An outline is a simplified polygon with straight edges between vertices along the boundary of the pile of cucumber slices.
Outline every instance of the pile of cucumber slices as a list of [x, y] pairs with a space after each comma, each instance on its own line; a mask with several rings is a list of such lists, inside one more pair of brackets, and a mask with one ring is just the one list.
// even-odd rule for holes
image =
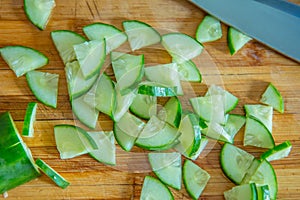
[[[276, 174], [270, 162], [288, 156], [292, 146], [288, 140], [276, 146], [272, 134], [272, 118], [274, 109], [281, 113], [285, 112], [281, 94], [271, 82], [262, 95], [260, 103], [244, 106], [247, 115], [230, 114], [238, 104], [238, 98], [220, 86], [210, 85], [205, 95], [189, 98], [188, 106], [183, 105], [182, 99], [186, 92], [181, 82], [202, 82], [202, 76], [193, 59], [200, 55], [204, 47], [201, 43], [217, 40], [222, 36], [220, 22], [211, 16], [206, 16], [197, 29], [196, 38], [178, 32], [162, 34], [148, 24], [135, 20], [127, 20], [123, 22], [124, 32], [112, 25], [103, 23], [94, 23], [83, 27], [84, 37], [77, 33], [69, 30], [56, 30], [51, 32], [51, 37], [64, 65], [70, 103], [76, 120], [80, 121], [80, 125], [55, 125], [54, 130], [55, 140], [61, 159], [70, 159], [87, 153], [99, 162], [116, 166], [116, 151], [115, 140], [124, 151], [131, 151], [135, 145], [148, 151], [148, 159], [155, 176], [145, 176], [140, 199], [174, 199], [169, 186], [179, 191], [183, 185], [192, 199], [198, 199], [209, 181], [210, 175], [193, 161], [197, 159], [210, 141], [217, 141], [221, 143], [220, 164], [224, 173], [236, 186], [224, 193], [225, 199], [243, 199], [247, 200], [276, 199], [277, 191]], [[38, 100], [48, 106], [56, 108], [59, 75], [37, 70], [48, 63], [48, 58], [37, 50], [22, 46], [8, 46], [0, 49], [1, 56], [18, 77], [25, 75], [31, 90]], [[139, 49], [159, 45], [169, 54], [172, 62], [152, 65], [145, 62], [145, 55], [136, 53]], [[244, 146], [252, 146], [269, 149], [258, 158], [240, 148], [233, 145], [235, 136], [244, 125]], [[251, 39], [233, 29], [229, 29], [230, 48], [232, 55]], [[23, 132], [24, 136], [33, 136], [33, 124], [35, 119], [36, 103], [30, 103], [27, 108]], [[35, 163], [63, 189], [70, 184], [39, 158]], [[113, 121], [112, 131], [98, 131], [98, 123], [99, 112], [109, 116]], [[44, 18], [42, 23], [34, 22], [33, 14], [27, 13], [30, 20], [41, 29], [45, 28], [48, 18]], [[131, 52], [121, 50], [128, 42]], [[26, 6], [31, 7], [34, 2], [27, 0]], [[54, 1], [48, 1], [52, 9], [55, 5]], [[113, 75], [107, 72], [113, 70]]]

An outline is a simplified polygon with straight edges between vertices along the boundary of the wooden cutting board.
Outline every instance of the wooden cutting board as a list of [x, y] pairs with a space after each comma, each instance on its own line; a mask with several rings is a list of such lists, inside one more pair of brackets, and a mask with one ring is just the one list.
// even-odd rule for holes
[[[50, 58], [49, 65], [40, 70], [60, 74], [58, 108], [54, 110], [39, 103], [35, 128], [35, 136], [31, 138], [23, 138], [31, 150], [34, 158], [41, 158], [66, 178], [72, 184], [65, 190], [59, 188], [44, 175], [39, 178], [12, 190], [8, 192], [8, 199], [133, 199], [139, 199], [144, 175], [152, 175], [146, 157], [148, 153], [135, 147], [131, 153], [126, 153], [118, 147], [117, 154], [117, 167], [106, 166], [85, 155], [70, 160], [61, 160], [55, 145], [53, 130], [53, 126], [57, 124], [75, 124], [68, 99], [67, 89], [64, 72], [64, 67], [52, 42], [50, 36], [51, 31], [61, 29], [72, 30], [82, 34], [82, 27], [94, 22], [110, 23], [121, 29], [123, 20], [133, 19], [144, 21], [156, 28], [173, 32], [181, 32], [193, 36], [205, 13], [187, 1], [181, 0], [153, 0], [149, 1], [131, 0], [126, 1], [122, 0], [58, 0], [51, 19], [45, 31], [40, 31], [29, 22], [23, 12], [23, 0], [0, 0], [0, 47], [11, 45], [25, 45], [39, 50]], [[273, 118], [273, 135], [277, 144], [287, 140], [291, 141], [293, 148], [289, 157], [272, 163], [277, 175], [278, 185], [278, 199], [300, 199], [300, 80], [300, 68], [299, 64], [277, 53], [256, 41], [252, 41], [234, 56], [230, 56], [226, 41], [227, 27], [223, 24], [223, 38], [217, 41], [204, 44], [206, 50], [195, 61], [202, 73], [204, 82], [200, 84], [191, 84], [193, 95], [203, 95], [207, 88], [207, 84], [219, 84], [241, 99], [234, 113], [244, 113], [242, 105], [259, 103], [260, 96], [270, 81], [279, 89], [285, 99], [285, 114], [280, 114], [275, 111]], [[28, 87], [24, 77], [17, 78], [2, 59], [0, 59], [0, 112], [10, 111], [20, 131], [21, 130], [27, 103], [36, 100]], [[219, 163], [219, 155], [221, 144], [213, 142], [195, 162], [210, 173], [211, 178], [200, 199], [223, 199], [223, 192], [234, 186], [222, 173]], [[146, 56], [146, 62], [170, 62], [170, 57], [161, 50], [155, 51]], [[261, 149], [242, 146], [243, 134], [243, 128], [235, 138], [235, 144], [258, 156], [265, 150]], [[98, 129], [107, 130], [112, 130], [112, 122], [107, 116], [100, 114]], [[178, 191], [171, 189], [176, 199], [190, 199], [184, 189]], [[300, 4], [299, 0], [293, 1]]]

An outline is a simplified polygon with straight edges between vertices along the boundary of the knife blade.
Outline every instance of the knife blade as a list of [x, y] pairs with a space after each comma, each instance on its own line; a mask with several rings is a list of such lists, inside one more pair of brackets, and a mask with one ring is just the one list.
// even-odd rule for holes
[[189, 0], [193, 3], [211, 15], [228, 25], [233, 27], [251, 37], [277, 51], [293, 59], [298, 62], [300, 62], [300, 6], [283, 0]]

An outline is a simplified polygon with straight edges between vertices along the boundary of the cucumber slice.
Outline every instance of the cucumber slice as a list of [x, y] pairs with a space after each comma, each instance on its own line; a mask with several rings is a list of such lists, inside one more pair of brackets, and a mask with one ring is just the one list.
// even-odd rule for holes
[[135, 89], [140, 81], [141, 81], [144, 75], [144, 56], [142, 55], [137, 56], [118, 52], [112, 52], [111, 55], [111, 59], [112, 65], [118, 85], [119, 85], [120, 90], [123, 95], [128, 93]]
[[35, 71], [31, 71], [26, 74], [26, 79], [29, 86], [31, 90], [37, 99], [44, 104], [51, 107], [56, 108], [57, 106], [58, 87], [59, 75], [57, 74], [53, 74], [45, 72]]
[[106, 54], [109, 54], [112, 50], [116, 49], [121, 46], [121, 45], [127, 41], [127, 37], [126, 34], [114, 26], [109, 24], [101, 23], [97, 22], [83, 27], [83, 31], [90, 41], [91, 40], [97, 40], [101, 41], [105, 38], [106, 46]]
[[[198, 68], [195, 63], [191, 60], [189, 60], [182, 63], [177, 63], [176, 66], [177, 66], [176, 70], [179, 74], [180, 76], [180, 80], [185, 81], [196, 82], [200, 82], [202, 81], [202, 77], [200, 72]], [[174, 59], [172, 62], [176, 62]]]
[[0, 49], [0, 53], [5, 62], [7, 63], [9, 67], [13, 70], [17, 77], [19, 77], [27, 73], [28, 72], [33, 70], [44, 66], [48, 64], [49, 60], [48, 59], [45, 55], [38, 51], [34, 49], [28, 47], [22, 46], [7, 46]]
[[91, 89], [93, 85], [96, 81], [98, 77], [98, 74], [95, 75], [89, 79], [85, 79], [79, 65], [78, 61], [72, 61], [74, 62], [69, 62], [66, 64], [65, 71], [68, 88], [69, 95], [71, 100], [74, 98], [76, 98], [84, 94]]
[[85, 42], [80, 44], [77, 44], [73, 46], [76, 57], [80, 65], [80, 68], [85, 79], [88, 79], [94, 76], [95, 74], [100, 73], [100, 71], [104, 63], [106, 55], [105, 48], [105, 40], [100, 41], [96, 40], [92, 40], [94, 41]]
[[153, 96], [145, 95], [141, 94], [137, 94], [132, 103], [129, 109], [130, 109], [131, 112], [137, 116], [144, 119], [150, 119], [151, 116], [157, 114], [157, 97]]
[[254, 156], [239, 148], [231, 144], [227, 143], [225, 143], [222, 148], [220, 155], [220, 160], [221, 168], [224, 173], [230, 180], [236, 184], [241, 184], [243, 180], [243, 179], [251, 165], [254, 159], [255, 159]]
[[213, 17], [209, 15], [205, 16], [201, 23], [199, 25], [196, 31], [196, 38], [199, 42], [203, 43], [207, 42], [211, 42], [220, 39], [222, 36], [222, 30], [220, 21]]
[[256, 171], [260, 165], [261, 163], [261, 161], [255, 158], [252, 162], [245, 175], [241, 183], [241, 184], [245, 184], [249, 183], [250, 180], [252, 176]]
[[95, 95], [94, 102], [95, 100], [95, 107], [101, 112], [105, 114], [106, 114], [112, 118], [112, 114], [114, 109], [115, 109], [116, 103], [116, 93], [114, 84], [110, 78], [110, 77], [103, 73], [104, 74], [101, 74], [99, 79], [96, 84]]
[[145, 176], [143, 184], [141, 193], [140, 200], [159, 199], [170, 200], [174, 200], [174, 198], [171, 192], [168, 187], [163, 184], [162, 182], [155, 178], [150, 176]]
[[190, 157], [186, 156], [187, 157], [191, 159], [192, 160], [196, 160], [201, 154], [207, 145], [209, 141], [205, 136], [201, 136], [200, 146], [199, 147], [195, 153], [191, 156]]
[[122, 23], [126, 33], [128, 37], [128, 41], [130, 45], [132, 51], [148, 46], [158, 43], [161, 41], [161, 37], [159, 33], [153, 28], [150, 25], [140, 21], [134, 20], [127, 20]]
[[288, 156], [292, 148], [290, 141], [286, 141], [282, 143], [267, 151], [263, 153], [260, 157], [262, 159], [264, 159], [270, 162], [270, 161], [277, 160], [281, 159]]
[[52, 11], [56, 5], [55, 2], [55, 0], [45, 0], [41, 1], [31, 0], [24, 0], [24, 7], [25, 13], [32, 24], [33, 24], [41, 30], [44, 30], [46, 27], [51, 15]]
[[119, 121], [124, 114], [129, 110], [129, 108], [133, 101], [136, 95], [136, 90], [134, 90], [127, 94], [123, 95], [122, 95], [120, 90], [119, 85], [117, 85], [115, 86], [116, 98], [116, 104], [113, 111], [112, 116], [112, 117], [115, 122]]
[[210, 138], [224, 142], [233, 143], [233, 139], [232, 139], [231, 135], [228, 134], [224, 127], [225, 126], [220, 125], [220, 124], [213, 121], [207, 123], [207, 128], [203, 129], [202, 132], [204, 135]]
[[222, 95], [224, 106], [225, 113], [227, 113], [231, 111], [237, 106], [238, 102], [239, 101], [237, 97], [233, 95], [229, 92], [219, 86], [213, 85], [211, 85], [208, 90], [205, 96], [218, 95]]
[[169, 146], [174, 143], [176, 139], [180, 136], [180, 132], [178, 130], [167, 123], [161, 120], [157, 117], [156, 116], [152, 116], [145, 126], [144, 128], [137, 139], [135, 144], [140, 147], [146, 149], [156, 148], [157, 149], [163, 148], [167, 146]]
[[126, 112], [119, 121], [114, 123], [114, 131], [115, 137], [118, 143], [121, 147], [123, 149], [126, 151], [130, 151], [134, 145], [137, 138], [141, 132], [145, 125], [145, 123], [138, 118], [128, 112]]
[[57, 172], [41, 159], [39, 158], [37, 159], [36, 159], [35, 163], [43, 173], [45, 173], [55, 184], [64, 189], [68, 187], [71, 184]]
[[244, 146], [254, 146], [264, 148], [268, 148], [270, 149], [274, 147], [275, 145], [274, 140], [271, 133], [268, 130], [262, 123], [254, 118], [250, 117], [247, 117], [246, 120], [246, 124], [244, 136]]
[[206, 186], [210, 178], [210, 176], [207, 172], [191, 161], [189, 160], [185, 160], [183, 166], [183, 182], [186, 189], [189, 195], [194, 199], [198, 199], [202, 193]]
[[60, 125], [56, 125], [54, 128], [54, 134], [57, 147], [58, 150], [60, 154], [60, 158], [63, 159], [67, 159], [82, 155], [92, 151], [93, 150], [98, 148], [97, 145], [93, 139], [86, 131], [79, 127], [73, 125], [69, 125], [64, 124]]
[[267, 106], [258, 104], [253, 104], [255, 105], [244, 105], [245, 110], [246, 112], [246, 116], [248, 117], [250, 116], [261, 122], [268, 130], [271, 134], [272, 132], [272, 123], [273, 113], [273, 109], [271, 106]]
[[238, 51], [247, 43], [251, 40], [253, 39], [242, 33], [236, 29], [232, 27], [229, 27], [228, 29], [228, 33], [227, 37], [229, 50], [231, 55], [233, 55]]
[[180, 123], [179, 130], [181, 134], [179, 138], [177, 139], [181, 142], [179, 144], [175, 146], [175, 149], [187, 157], [191, 157], [191, 156], [195, 155], [200, 147], [201, 141], [201, 129], [199, 125], [199, 121], [197, 116], [196, 115], [192, 113], [187, 113], [182, 119]]
[[169, 97], [176, 96], [177, 92], [177, 87], [175, 86], [170, 87], [153, 82], [141, 82], [138, 87], [138, 92], [139, 94], [143, 94], [151, 96], [162, 97]]
[[226, 132], [230, 137], [230, 143], [232, 143], [234, 142], [234, 138], [235, 136], [238, 132], [244, 125], [246, 121], [246, 117], [241, 115], [235, 114], [228, 114], [226, 117], [226, 122], [224, 126], [224, 129]]
[[156, 176], [164, 183], [178, 190], [182, 189], [181, 188], [181, 180], [182, 176], [181, 163], [181, 156], [179, 153], [173, 152], [171, 153], [149, 153], [148, 156], [149, 161], [152, 169]]
[[249, 184], [245, 184], [233, 187], [233, 188], [229, 190], [224, 192], [224, 196], [226, 200], [234, 200], [238, 199], [249, 200], [258, 200], [258, 197], [255, 183], [251, 183]]
[[85, 98], [86, 94], [71, 100], [71, 102], [72, 110], [77, 119], [83, 124], [87, 126], [87, 127], [91, 129], [95, 129], [98, 120], [99, 112], [95, 107], [90, 105], [91, 104], [86, 103]]
[[170, 64], [166, 64], [148, 67], [145, 68], [145, 75], [147, 80], [151, 82], [155, 82], [169, 87], [176, 87], [177, 89], [177, 95], [183, 95], [183, 91], [181, 86], [179, 73], [176, 70], [176, 63], [168, 63]]
[[275, 86], [271, 83], [270, 83], [265, 91], [262, 95], [260, 102], [271, 106], [276, 110], [281, 113], [284, 113], [284, 103], [283, 98], [280, 93]]
[[196, 114], [202, 119], [209, 122], [213, 122], [221, 124], [225, 124], [225, 117], [224, 102], [223, 95], [222, 95], [216, 94], [218, 95], [211, 95], [202, 97], [198, 97], [190, 98], [189, 100]]
[[272, 166], [268, 161], [264, 160], [263, 160], [259, 166], [256, 171], [251, 177], [249, 181], [249, 183], [254, 183], [259, 186], [268, 185], [270, 193], [270, 198], [271, 200], [275, 200], [277, 195], [278, 188], [276, 175], [274, 170]]
[[159, 111], [158, 116], [160, 119], [164, 121], [177, 128], [179, 127], [181, 119], [182, 113], [182, 109], [180, 100], [175, 96], [176, 97], [171, 97], [166, 103], [163, 108]]
[[168, 52], [176, 62], [177, 63], [181, 63], [192, 59], [197, 56], [201, 54], [203, 48], [202, 44], [190, 36], [182, 33], [170, 33], [162, 36], [162, 40], [161, 43]]
[[102, 163], [110, 165], [116, 165], [116, 150], [114, 136], [112, 131], [108, 132], [98, 131], [100, 132], [87, 132], [90, 137], [94, 140], [97, 145], [97, 148], [99, 149], [89, 151], [90, 156]]
[[77, 44], [80, 44], [86, 41], [86, 39], [82, 36], [75, 32], [67, 30], [57, 30], [51, 32], [51, 37], [58, 52], [64, 64], [66, 64], [75, 60], [76, 60], [76, 57], [73, 46]]
[[258, 186], [256, 187], [257, 191], [258, 200], [270, 200], [270, 193], [268, 185], [264, 185], [262, 186]]
[[34, 131], [34, 123], [36, 119], [36, 117], [37, 103], [35, 102], [30, 102], [32, 103], [28, 103], [25, 116], [24, 121], [22, 132], [22, 136], [31, 137], [33, 137]]

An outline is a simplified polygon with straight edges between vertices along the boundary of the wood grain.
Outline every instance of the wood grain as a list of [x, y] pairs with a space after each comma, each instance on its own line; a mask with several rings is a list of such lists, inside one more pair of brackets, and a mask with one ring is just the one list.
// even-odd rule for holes
[[[67, 189], [63, 190], [56, 186], [44, 175], [39, 178], [10, 191], [8, 199], [139, 199], [144, 176], [148, 174], [152, 175], [146, 156], [147, 152], [138, 148], [134, 148], [132, 153], [127, 153], [117, 147], [117, 167], [107, 166], [97, 162], [87, 155], [67, 160], [61, 160], [55, 145], [53, 126], [57, 124], [77, 124], [71, 111], [68, 97], [63, 64], [50, 38], [50, 31], [61, 29], [72, 30], [82, 34], [82, 27], [94, 22], [110, 23], [121, 29], [123, 20], [134, 19], [143, 21], [162, 31], [173, 32], [181, 32], [194, 36], [198, 25], [206, 13], [185, 0], [153, 0], [149, 1], [131, 0], [84, 0], [56, 0], [56, 6], [46, 30], [40, 31], [29, 22], [23, 12], [23, 0], [0, 0], [0, 48], [9, 45], [24, 45], [37, 49], [49, 57], [50, 63], [41, 70], [60, 74], [59, 85], [58, 108], [54, 110], [39, 103], [34, 138], [23, 138], [31, 150], [34, 158], [42, 158], [72, 183]], [[285, 99], [285, 114], [274, 112], [273, 123], [273, 135], [277, 144], [287, 140], [291, 141], [293, 148], [289, 157], [272, 163], [276, 172], [279, 186], [278, 199], [300, 199], [300, 69], [299, 63], [293, 61], [279, 54], [256, 41], [252, 41], [234, 56], [230, 56], [226, 42], [227, 26], [222, 24], [223, 36], [219, 41], [204, 44], [205, 50], [202, 55], [194, 60], [202, 73], [204, 82], [200, 84], [184, 84], [185, 88], [188, 92], [187, 97], [203, 95], [207, 88], [207, 84], [217, 84], [226, 88], [240, 99], [238, 106], [233, 112], [243, 114], [243, 104], [250, 104], [259, 103], [260, 96], [270, 81], [279, 89]], [[0, 112], [10, 111], [17, 124], [18, 129], [21, 130], [27, 103], [36, 100], [28, 87], [25, 77], [17, 78], [2, 59], [0, 59]], [[205, 150], [204, 155], [194, 162], [211, 174], [211, 180], [199, 199], [223, 199], [223, 192], [234, 186], [222, 173], [218, 161], [221, 144], [214, 142]], [[170, 62], [170, 57], [158, 46], [149, 51], [137, 51], [136, 54], [145, 53], [146, 63], [165, 63]], [[243, 134], [243, 128], [235, 138], [235, 144], [256, 156], [258, 156], [265, 150], [256, 148], [242, 146]], [[112, 122], [107, 116], [100, 114], [97, 129], [106, 130], [112, 130]], [[175, 199], [190, 199], [184, 189], [177, 191], [172, 189]], [[189, 106], [185, 98], [184, 104], [185, 108]], [[112, 71], [107, 67], [108, 72], [112, 76]], [[299, 0], [292, 1], [299, 4]]]

